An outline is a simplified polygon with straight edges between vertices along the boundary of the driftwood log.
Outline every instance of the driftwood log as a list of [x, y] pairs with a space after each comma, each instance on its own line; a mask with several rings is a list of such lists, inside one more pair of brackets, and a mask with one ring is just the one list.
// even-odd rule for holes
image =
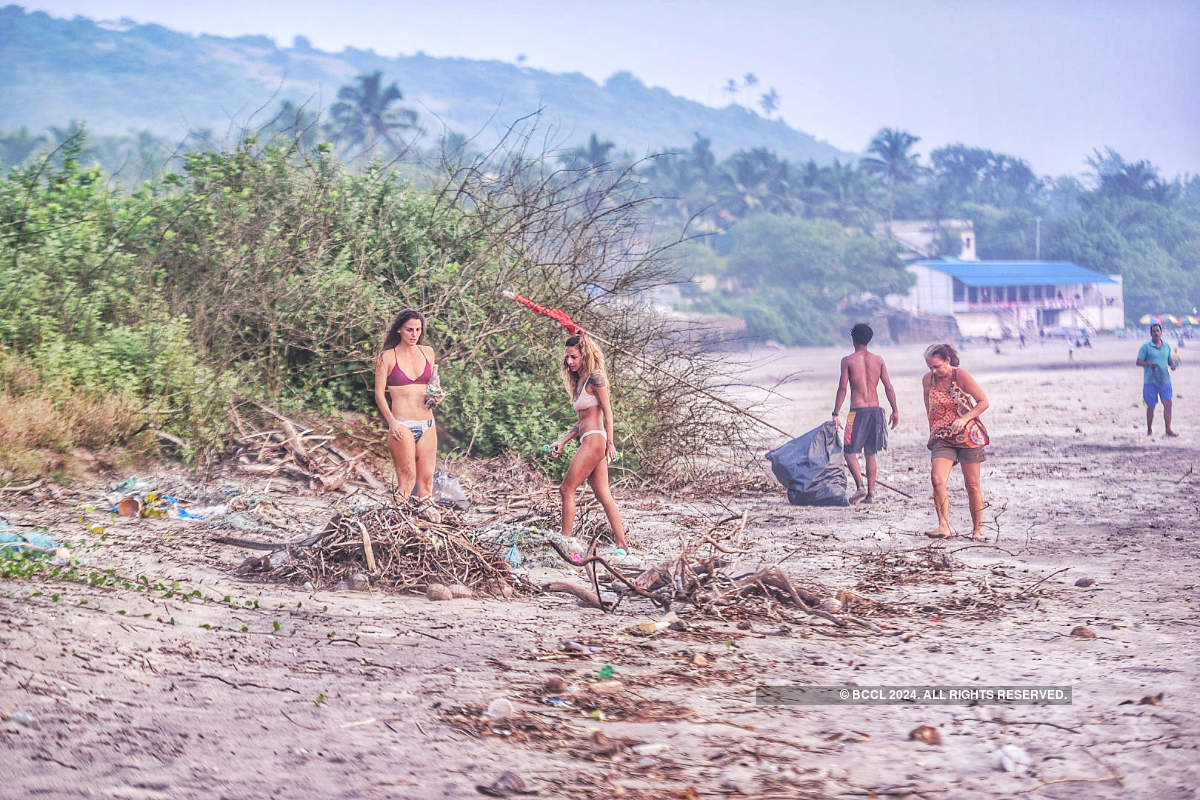
[[333, 442], [334, 436], [316, 434], [272, 407], [253, 401], [247, 401], [279, 423], [279, 430], [252, 430], [238, 418], [240, 436], [235, 440], [240, 447], [238, 470], [244, 473], [263, 476], [279, 475], [302, 480], [312, 490], [354, 492], [363, 487], [385, 494], [389, 487], [362, 462], [367, 451], [352, 456]]

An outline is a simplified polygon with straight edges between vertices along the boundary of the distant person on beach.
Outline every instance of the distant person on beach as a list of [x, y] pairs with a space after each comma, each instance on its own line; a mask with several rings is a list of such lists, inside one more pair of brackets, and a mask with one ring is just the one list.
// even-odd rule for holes
[[427, 521], [440, 522], [441, 517], [433, 498], [433, 481], [436, 465], [438, 437], [432, 410], [444, 397], [436, 376], [436, 357], [432, 348], [421, 343], [425, 330], [425, 317], [415, 309], [403, 309], [385, 333], [382, 351], [377, 358], [374, 389], [376, 404], [388, 425], [387, 441], [397, 475], [397, 497], [406, 503], [416, 487], [418, 513]]
[[981, 463], [986, 460], [986, 433], [977, 419], [989, 406], [988, 399], [975, 379], [965, 370], [959, 368], [959, 357], [954, 347], [948, 344], [935, 344], [925, 350], [925, 359], [929, 372], [923, 377], [923, 393], [929, 421], [930, 435], [928, 446], [931, 451], [931, 480], [938, 527], [926, 533], [930, 537], [945, 538], [953, 535], [950, 522], [949, 476], [956, 462], [961, 465], [972, 521], [972, 536], [981, 537], [982, 514], [984, 506], [981, 485]]
[[1166, 437], [1178, 436], [1172, 429], [1172, 412], [1173, 390], [1170, 372], [1177, 368], [1179, 360], [1173, 353], [1170, 345], [1163, 340], [1161, 324], [1155, 323], [1150, 326], [1150, 341], [1142, 345], [1137, 355], [1136, 364], [1144, 369], [1143, 398], [1146, 408], [1147, 436], [1152, 435], [1153, 420], [1157, 403], [1162, 400]]
[[[873, 330], [867, 324], [859, 323], [850, 330], [855, 352], [841, 359], [839, 384], [835, 398], [833, 417], [837, 420], [849, 386], [850, 406], [845, 427], [845, 459], [856, 484], [856, 490], [849, 500], [850, 504], [874, 502], [878, 468], [877, 453], [887, 447], [887, 430], [878, 397], [877, 385], [882, 382], [891, 410], [889, 424], [894, 430], [899, 422], [897, 399], [883, 358], [868, 351], [868, 345], [873, 336]], [[866, 468], [866, 488], [857, 456], [861, 452], [865, 454]]]
[[572, 536], [577, 504], [576, 493], [585, 480], [589, 482], [606, 515], [618, 548], [627, 549], [622, 518], [611, 493], [607, 463], [618, 455], [614, 439], [614, 420], [603, 354], [595, 340], [584, 333], [567, 338], [561, 368], [564, 383], [580, 420], [550, 446], [551, 456], [557, 457], [565, 444], [575, 437], [579, 440], [579, 445], [560, 487], [562, 504], [561, 531], [563, 536]]

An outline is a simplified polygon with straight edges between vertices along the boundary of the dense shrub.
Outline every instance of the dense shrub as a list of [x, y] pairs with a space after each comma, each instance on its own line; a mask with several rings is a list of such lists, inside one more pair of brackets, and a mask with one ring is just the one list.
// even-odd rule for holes
[[[557, 375], [564, 331], [501, 297], [509, 288], [562, 308], [642, 361], [613, 361], [619, 437], [637, 435], [631, 463], [657, 469], [681, 458], [702, 455], [703, 446], [684, 452], [660, 433], [674, 425], [700, 423], [687, 401], [694, 388], [666, 383], [643, 364], [668, 357], [703, 384], [706, 373], [687, 351], [669, 344], [666, 326], [636, 310], [636, 297], [668, 276], [640, 225], [639, 206], [628, 171], [556, 170], [547, 159], [516, 151], [452, 168], [439, 184], [418, 186], [376, 168], [352, 175], [322, 147], [306, 153], [286, 139], [260, 144], [251, 138], [232, 151], [188, 154], [182, 171], [130, 194], [107, 188], [103, 174], [78, 165], [78, 140], [54, 156], [12, 172], [0, 184], [0, 220], [11, 234], [0, 241], [0, 344], [33, 365], [44, 391], [66, 398], [117, 397], [128, 414], [106, 428], [114, 438], [157, 429], [185, 442], [185, 455], [193, 459], [221, 447], [230, 400], [240, 394], [295, 408], [373, 411], [372, 369], [385, 325], [406, 305], [424, 310], [450, 399], [438, 411], [444, 449], [481, 456], [513, 451], [533, 458], [574, 419]], [[31, 438], [53, 448], [98, 438], [94, 432], [54, 437], [45, 432]]]

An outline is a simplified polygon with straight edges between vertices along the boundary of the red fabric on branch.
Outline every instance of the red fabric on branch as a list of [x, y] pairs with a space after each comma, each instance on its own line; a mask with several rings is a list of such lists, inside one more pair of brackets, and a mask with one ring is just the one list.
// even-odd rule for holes
[[559, 309], [548, 309], [518, 294], [514, 293], [514, 299], [528, 308], [534, 313], [548, 317], [556, 321], [569, 331], [571, 334], [586, 333], [586, 330], [574, 322], [569, 315]]

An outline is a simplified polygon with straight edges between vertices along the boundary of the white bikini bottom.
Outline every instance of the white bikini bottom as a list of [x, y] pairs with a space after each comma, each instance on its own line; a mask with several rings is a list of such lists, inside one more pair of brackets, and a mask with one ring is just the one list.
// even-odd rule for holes
[[594, 429], [582, 433], [579, 437], [579, 441], [581, 445], [584, 439], [589, 436], [595, 434], [601, 435], [606, 441], [607, 439], [606, 431], [602, 429]]

